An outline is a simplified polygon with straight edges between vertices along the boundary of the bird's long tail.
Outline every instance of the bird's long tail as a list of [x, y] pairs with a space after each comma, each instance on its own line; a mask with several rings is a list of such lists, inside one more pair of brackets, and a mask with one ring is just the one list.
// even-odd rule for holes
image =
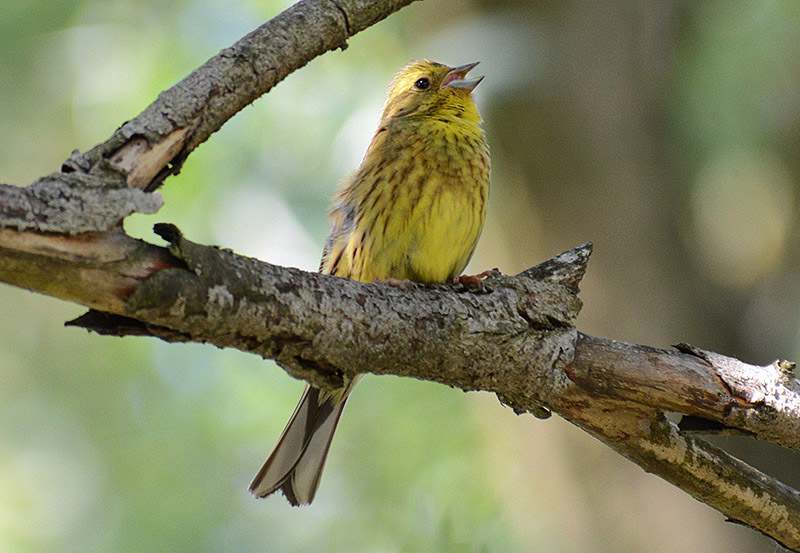
[[305, 390], [298, 405], [274, 448], [248, 488], [252, 494], [258, 497], [264, 497], [280, 489], [291, 504], [295, 506], [311, 503], [318, 487], [329, 449], [349, 392], [354, 382], [338, 394], [326, 393], [309, 385]]

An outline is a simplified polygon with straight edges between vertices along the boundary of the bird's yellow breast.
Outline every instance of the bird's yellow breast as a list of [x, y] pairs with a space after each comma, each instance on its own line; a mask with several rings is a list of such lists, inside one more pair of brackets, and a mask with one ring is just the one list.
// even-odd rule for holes
[[322, 266], [323, 271], [367, 282], [390, 278], [427, 282], [443, 282], [460, 274], [470, 258], [479, 237], [485, 215], [489, 186], [489, 155], [482, 129], [477, 121], [457, 122], [427, 118], [416, 121], [402, 121], [403, 125], [388, 126], [377, 133], [360, 169], [340, 193], [333, 211], [334, 228], [339, 227], [339, 235], [332, 232]]
[[320, 271], [367, 282], [377, 279], [405, 279], [428, 283], [443, 282], [458, 275], [470, 259], [483, 225], [488, 197], [490, 164], [488, 148], [471, 92], [480, 80], [464, 81], [465, 73], [476, 64], [453, 68], [427, 60], [409, 63], [392, 81], [380, 124], [360, 166], [337, 193], [331, 214], [332, 226], [324, 251]]

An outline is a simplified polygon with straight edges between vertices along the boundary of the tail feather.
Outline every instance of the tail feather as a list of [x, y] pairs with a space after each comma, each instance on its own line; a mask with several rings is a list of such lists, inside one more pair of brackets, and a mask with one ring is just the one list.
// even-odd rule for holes
[[307, 386], [299, 403], [273, 450], [251, 483], [249, 489], [256, 497], [264, 497], [280, 489], [293, 506], [311, 503], [317, 490], [330, 446], [347, 397], [324, 394], [318, 389], [311, 386]]

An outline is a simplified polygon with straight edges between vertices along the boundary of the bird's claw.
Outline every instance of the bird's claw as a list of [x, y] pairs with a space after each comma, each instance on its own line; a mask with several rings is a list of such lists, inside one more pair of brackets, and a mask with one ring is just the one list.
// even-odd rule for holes
[[399, 279], [390, 278], [386, 279], [376, 279], [374, 282], [378, 284], [383, 284], [395, 287], [405, 291], [410, 287], [414, 285], [414, 283], [407, 279]]
[[493, 269], [484, 271], [475, 275], [460, 275], [454, 280], [465, 287], [476, 287], [480, 290], [484, 290], [484, 280], [492, 276], [497, 276], [501, 274], [498, 268], [493, 268]]

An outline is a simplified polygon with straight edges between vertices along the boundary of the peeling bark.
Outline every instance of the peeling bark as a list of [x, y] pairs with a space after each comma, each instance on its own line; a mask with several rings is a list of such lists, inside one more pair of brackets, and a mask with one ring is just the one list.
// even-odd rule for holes
[[74, 151], [62, 167], [62, 173], [91, 173], [124, 172], [128, 186], [150, 191], [157, 189], [169, 175], [177, 174], [190, 153], [242, 109], [270, 90], [287, 76], [316, 57], [333, 49], [346, 49], [350, 37], [385, 18], [415, 0], [387, 0], [376, 2], [361, 0], [302, 0], [297, 3], [210, 59], [174, 86], [164, 92], [138, 116], [122, 125], [109, 139], [86, 152]]

